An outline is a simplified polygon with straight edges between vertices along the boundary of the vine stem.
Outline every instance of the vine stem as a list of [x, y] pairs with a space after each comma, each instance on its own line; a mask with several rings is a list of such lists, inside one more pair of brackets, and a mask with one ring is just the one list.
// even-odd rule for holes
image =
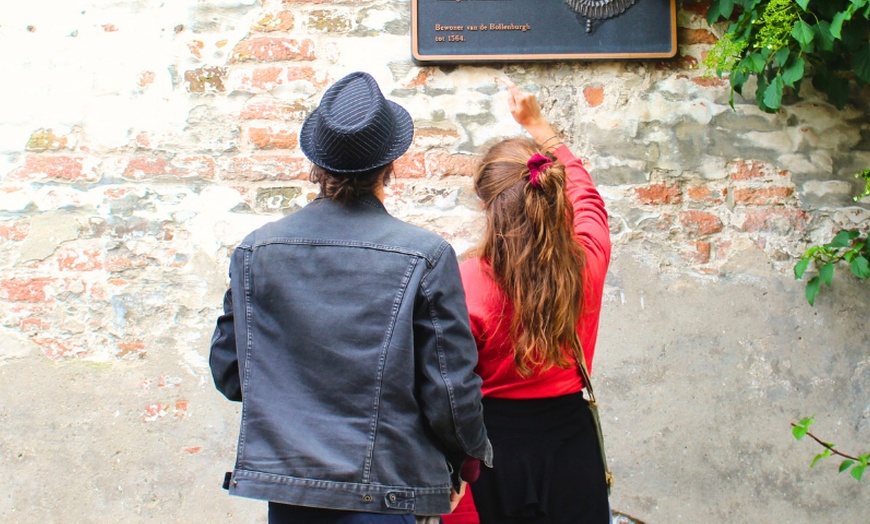
[[[855, 461], [860, 462], [861, 459], [841, 452], [835, 449], [834, 446], [821, 440], [813, 434], [811, 432], [807, 431], [806, 435], [810, 437], [817, 442], [817, 443], [831, 451], [833, 453], [842, 457]], [[791, 426], [798, 427], [796, 423], [791, 423]]]

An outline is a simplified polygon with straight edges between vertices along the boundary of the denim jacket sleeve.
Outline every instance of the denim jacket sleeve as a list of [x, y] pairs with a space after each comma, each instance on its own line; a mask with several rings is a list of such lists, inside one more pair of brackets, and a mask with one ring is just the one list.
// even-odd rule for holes
[[473, 372], [477, 362], [477, 348], [472, 334], [457, 262], [453, 249], [445, 242], [440, 255], [422, 279], [417, 298], [414, 323], [415, 354], [419, 364], [421, 402], [423, 411], [432, 428], [444, 444], [456, 484], [461, 467], [466, 455], [482, 460], [487, 466], [491, 467], [492, 451], [484, 426], [481, 402], [481, 379]]
[[242, 397], [238, 358], [235, 335], [232, 289], [230, 287], [225, 294], [223, 304], [224, 315], [219, 315], [211, 344], [209, 363], [214, 381], [218, 390], [230, 400], [241, 401]]

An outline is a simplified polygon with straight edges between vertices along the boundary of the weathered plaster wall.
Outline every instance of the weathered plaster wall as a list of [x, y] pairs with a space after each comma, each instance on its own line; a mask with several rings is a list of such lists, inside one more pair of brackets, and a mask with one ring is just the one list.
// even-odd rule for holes
[[703, 18], [709, 2], [685, 0], [679, 8], [680, 57], [672, 61], [419, 67], [410, 60], [408, 1], [187, 0], [126, 2], [106, 0], [47, 0], [6, 7], [1, 22], [0, 147], [0, 467], [8, 481], [0, 500], [0, 517], [13, 522], [264, 521], [263, 504], [227, 496], [218, 486], [233, 457], [239, 411], [213, 389], [207, 367], [208, 344], [226, 281], [228, 253], [248, 230], [303, 206], [313, 193], [297, 143], [297, 128], [331, 82], [356, 69], [368, 70], [416, 118], [417, 136], [389, 192], [388, 207], [396, 215], [444, 234], [462, 252], [477, 239], [481, 218], [468, 181], [474, 154], [490, 138], [518, 133], [493, 78], [506, 73], [526, 89], [539, 90], [547, 111], [598, 181], [609, 208], [615, 247], [595, 368], [611, 464], [617, 477], [613, 507], [650, 523], [863, 521], [862, 484], [837, 473], [833, 462], [808, 469], [814, 444], [792, 441], [788, 423], [816, 413], [818, 431], [844, 448], [864, 453], [870, 432], [870, 364], [865, 320], [870, 296], [842, 271], [811, 309], [790, 269], [808, 243], [828, 240], [833, 230], [865, 223], [869, 206], [850, 201], [858, 187], [851, 175], [870, 164], [870, 94], [856, 92], [845, 111], [838, 111], [806, 86], [803, 100], [791, 100], [778, 115], [766, 115], [738, 96], [732, 111], [726, 84], [694, 68], [722, 28], [709, 28]]

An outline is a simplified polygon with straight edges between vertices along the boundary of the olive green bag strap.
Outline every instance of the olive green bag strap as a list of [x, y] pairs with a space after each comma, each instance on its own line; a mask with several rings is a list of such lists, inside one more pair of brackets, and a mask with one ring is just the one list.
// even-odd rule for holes
[[582, 376], [584, 385], [589, 397], [587, 401], [594, 420], [595, 428], [599, 443], [600, 451], [605, 473], [608, 495], [613, 484], [613, 476], [608, 467], [605, 451], [603, 433], [601, 427], [597, 404], [589, 375], [585, 363], [585, 359], [581, 354], [581, 358], [578, 358], [580, 371]]

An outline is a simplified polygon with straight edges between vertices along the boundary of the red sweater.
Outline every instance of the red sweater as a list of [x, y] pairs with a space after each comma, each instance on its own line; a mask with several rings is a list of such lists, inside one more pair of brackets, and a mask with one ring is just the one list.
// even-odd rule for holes
[[[577, 369], [562, 369], [554, 367], [525, 378], [516, 371], [509, 336], [511, 308], [509, 304], [504, 308], [505, 319], [502, 314], [504, 294], [487, 272], [486, 262], [478, 258], [471, 258], [461, 264], [460, 269], [470, 316], [472, 330], [478, 346], [478, 364], [476, 370], [483, 380], [482, 392], [484, 396], [515, 399], [552, 397], [579, 392], [582, 388]], [[574, 212], [573, 228], [577, 238], [585, 250], [586, 266], [584, 273], [584, 299], [583, 312], [577, 322], [577, 329], [590, 374], [596, 343], [604, 283], [610, 258], [611, 248], [607, 215], [603, 201], [587, 171], [566, 146], [562, 145], [555, 152], [556, 158], [566, 167], [566, 193]]]
[[[509, 336], [510, 317], [502, 318], [501, 306], [505, 297], [498, 286], [486, 273], [483, 260], [473, 258], [461, 263], [460, 268], [473, 331], [479, 349], [479, 360], [476, 371], [483, 379], [482, 391], [485, 396], [507, 398], [540, 398], [575, 393], [583, 389], [576, 369], [561, 369], [555, 368], [524, 378], [515, 371]], [[608, 223], [604, 203], [582, 163], [572, 155], [565, 145], [555, 151], [556, 158], [566, 167], [567, 180], [566, 191], [574, 212], [574, 230], [585, 251], [587, 263], [584, 275], [584, 312], [578, 320], [577, 328], [590, 372], [595, 348], [603, 290], [611, 249]], [[470, 485], [466, 494], [453, 514], [441, 516], [445, 524], [479, 524]], [[505, 312], [509, 316], [511, 312], [509, 304]]]

